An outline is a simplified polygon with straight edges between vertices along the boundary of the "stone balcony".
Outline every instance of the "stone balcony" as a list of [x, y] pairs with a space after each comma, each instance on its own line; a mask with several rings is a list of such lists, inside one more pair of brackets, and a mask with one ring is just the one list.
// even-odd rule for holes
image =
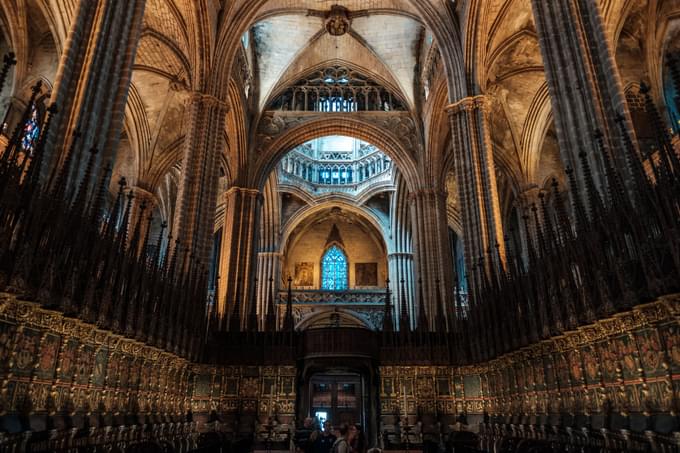
[[[292, 291], [292, 303], [295, 304], [346, 305], [383, 305], [385, 301], [385, 289], [350, 289], [352, 290], [338, 291], [310, 290], [298, 290]], [[287, 291], [280, 291], [279, 296], [278, 303], [284, 305], [287, 303], [288, 295]]]
[[[292, 292], [292, 311], [295, 324], [298, 328], [303, 330], [312, 327], [361, 327], [373, 330], [382, 330], [383, 324], [385, 289], [361, 289], [359, 290], [333, 291], [311, 290], [297, 290]], [[279, 320], [284, 318], [288, 297], [287, 291], [280, 291], [278, 301], [278, 310]]]

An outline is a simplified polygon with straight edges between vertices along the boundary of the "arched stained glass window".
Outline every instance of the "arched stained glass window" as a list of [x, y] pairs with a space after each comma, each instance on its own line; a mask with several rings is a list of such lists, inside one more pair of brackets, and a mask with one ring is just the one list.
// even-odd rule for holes
[[22, 150], [30, 156], [32, 153], [39, 136], [40, 130], [38, 122], [38, 115], [35, 105], [32, 110], [31, 116], [24, 126], [24, 133], [21, 142]]
[[322, 290], [346, 290], [348, 286], [348, 265], [346, 256], [339, 247], [334, 245], [329, 248], [323, 256], [322, 261]]

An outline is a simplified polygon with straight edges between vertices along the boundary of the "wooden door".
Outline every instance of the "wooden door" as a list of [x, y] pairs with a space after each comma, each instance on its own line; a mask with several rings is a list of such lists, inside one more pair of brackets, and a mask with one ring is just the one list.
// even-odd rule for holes
[[360, 375], [341, 375], [319, 374], [312, 377], [310, 384], [310, 416], [319, 418], [321, 423], [325, 419], [331, 421], [333, 426], [337, 427], [342, 423], [362, 423], [363, 410], [362, 403], [362, 381]]

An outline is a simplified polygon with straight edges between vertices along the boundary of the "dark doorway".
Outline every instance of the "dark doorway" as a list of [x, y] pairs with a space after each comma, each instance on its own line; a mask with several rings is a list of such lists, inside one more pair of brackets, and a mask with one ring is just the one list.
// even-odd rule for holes
[[364, 398], [365, 390], [364, 381], [359, 374], [345, 373], [341, 374], [327, 373], [319, 373], [312, 376], [309, 387], [309, 400], [310, 416], [318, 418], [320, 422], [330, 420], [335, 427], [339, 426], [342, 422], [351, 424], [358, 423], [364, 424]]

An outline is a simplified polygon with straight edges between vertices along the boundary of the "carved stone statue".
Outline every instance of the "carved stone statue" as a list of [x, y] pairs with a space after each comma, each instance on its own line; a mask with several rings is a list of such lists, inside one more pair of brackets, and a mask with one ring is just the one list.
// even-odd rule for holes
[[328, 15], [326, 21], [326, 31], [333, 36], [341, 36], [348, 32], [350, 27], [350, 21], [348, 11], [346, 8], [338, 5], [334, 5]]

